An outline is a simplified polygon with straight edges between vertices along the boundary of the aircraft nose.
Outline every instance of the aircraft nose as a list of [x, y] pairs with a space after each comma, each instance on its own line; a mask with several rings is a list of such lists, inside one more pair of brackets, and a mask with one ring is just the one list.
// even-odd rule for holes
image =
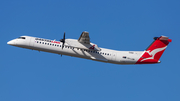
[[15, 43], [12, 39], [11, 41], [8, 41], [7, 44], [10, 45], [15, 45]]

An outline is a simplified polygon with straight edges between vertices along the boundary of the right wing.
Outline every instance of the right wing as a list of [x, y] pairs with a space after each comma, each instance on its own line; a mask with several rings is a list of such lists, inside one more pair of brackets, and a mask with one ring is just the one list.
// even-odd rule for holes
[[66, 39], [66, 43], [70, 45], [71, 46], [80, 48], [90, 50], [100, 51], [101, 50], [97, 45], [90, 42], [89, 32], [84, 31], [83, 33], [82, 31], [82, 33], [78, 40], [68, 39]]

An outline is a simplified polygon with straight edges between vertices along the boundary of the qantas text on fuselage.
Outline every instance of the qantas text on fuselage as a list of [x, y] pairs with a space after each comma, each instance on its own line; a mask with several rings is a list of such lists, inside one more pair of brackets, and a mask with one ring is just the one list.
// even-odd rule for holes
[[64, 34], [64, 38], [59, 41], [52, 40], [34, 37], [28, 36], [22, 36], [16, 39], [10, 41], [6, 43], [13, 46], [35, 50], [53, 53], [64, 55], [72, 56], [87, 59], [89, 59], [102, 62], [117, 64], [149, 64], [160, 63], [159, 59], [167, 47], [167, 46], [172, 40], [165, 36], [155, 37], [153, 43], [144, 51], [119, 51], [108, 49], [97, 47], [99, 46], [95, 44], [90, 42], [89, 32], [83, 32], [82, 33], [78, 40], [74, 39], [65, 39], [65, 32]]

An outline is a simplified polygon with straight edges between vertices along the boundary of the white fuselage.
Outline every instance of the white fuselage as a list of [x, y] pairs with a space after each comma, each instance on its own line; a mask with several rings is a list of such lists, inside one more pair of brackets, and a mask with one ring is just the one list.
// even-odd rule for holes
[[[85, 49], [77, 47], [72, 46], [66, 43], [65, 44], [64, 48], [62, 50], [62, 43], [58, 41], [56, 41], [40, 38], [33, 37], [27, 36], [21, 36], [25, 38], [26, 39], [19, 38], [9, 41], [8, 44], [11, 45], [24, 48], [41, 51], [53, 53], [64, 55], [65, 55], [82, 58], [89, 59], [93, 60], [98, 61], [109, 63], [120, 64], [136, 64], [136, 63], [143, 53], [145, 51], [119, 51], [102, 48], [101, 47], [99, 51], [95, 50]], [[75, 40], [73, 39], [65, 39], [68, 40]]]

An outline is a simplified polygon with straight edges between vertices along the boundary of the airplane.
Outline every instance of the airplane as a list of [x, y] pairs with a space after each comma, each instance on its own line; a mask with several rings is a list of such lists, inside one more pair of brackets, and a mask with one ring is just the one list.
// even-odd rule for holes
[[42, 38], [27, 36], [21, 36], [8, 42], [7, 43], [7, 44], [18, 47], [24, 48], [41, 51], [53, 53], [61, 55], [65, 55], [69, 56], [76, 57], [93, 60], [107, 63], [118, 64], [153, 64], [160, 63], [159, 59], [167, 47], [167, 46], [172, 40], [165, 36], [155, 37], [154, 36], [154, 40], [152, 43], [146, 50], [142, 51], [120, 51], [102, 48], [98, 47], [98, 45], [90, 42], [89, 32], [83, 31], [81, 35], [78, 40], [74, 39], [66, 39], [65, 36], [65, 31], [63, 37], [60, 41], [46, 39]]

